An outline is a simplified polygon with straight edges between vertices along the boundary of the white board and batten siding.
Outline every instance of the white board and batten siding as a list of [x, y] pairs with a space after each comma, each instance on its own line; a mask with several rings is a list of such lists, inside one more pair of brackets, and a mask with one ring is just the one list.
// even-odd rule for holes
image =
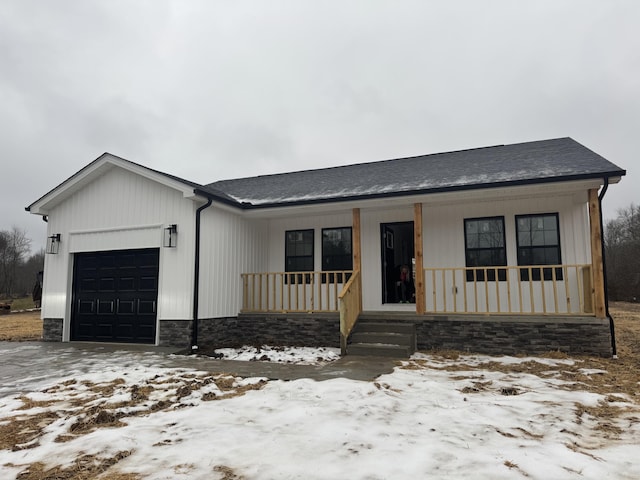
[[[464, 220], [469, 218], [503, 216], [505, 221], [505, 234], [508, 265], [517, 266], [517, 249], [515, 215], [558, 213], [562, 260], [564, 264], [591, 264], [589, 236], [589, 226], [586, 191], [574, 191], [566, 194], [529, 195], [525, 197], [504, 199], [492, 198], [489, 194], [485, 200], [477, 199], [468, 202], [448, 203], [444, 202], [430, 203], [427, 196], [422, 208], [424, 268], [448, 268], [465, 266]], [[383, 209], [373, 209], [361, 208], [363, 305], [364, 310], [414, 310], [414, 306], [382, 303], [382, 292], [381, 238], [380, 225], [384, 223], [413, 222], [413, 204], [402, 207]]]
[[[524, 197], [504, 201], [477, 201], [466, 204], [442, 205], [423, 205], [424, 268], [465, 267], [464, 219], [482, 217], [504, 217], [507, 266], [518, 266], [515, 215], [542, 214], [558, 214], [562, 263], [566, 265], [591, 264], [590, 235], [586, 192]], [[477, 288], [479, 307], [480, 311], [486, 311], [484, 288], [489, 288], [491, 301], [489, 311], [510, 312], [509, 297], [515, 310], [543, 312], [545, 301], [553, 303], [554, 287], [552, 281], [532, 283], [531, 290], [527, 281], [522, 288], [522, 306], [518, 291], [517, 272], [513, 270], [509, 272], [511, 292], [507, 288], [506, 282], [492, 283], [487, 287], [482, 283], [478, 285], [466, 283], [468, 305], [474, 305], [472, 290]], [[583, 292], [578, 288], [582, 279], [577, 279], [581, 272], [575, 269], [566, 271], [567, 283], [558, 282], [558, 313], [578, 313]], [[446, 301], [449, 308], [463, 309], [465, 281], [461, 270], [456, 275], [457, 292], [452, 289], [446, 289]], [[432, 295], [434, 280], [438, 286], [442, 283], [439, 271], [426, 279], [427, 309], [437, 310], [442, 307], [445, 300]], [[568, 312], [566, 298], [571, 300]], [[495, 288], [499, 288], [499, 295], [495, 296]], [[447, 272], [447, 278], [451, 279], [452, 272]], [[546, 289], [543, 296], [541, 288]], [[501, 305], [496, 304], [498, 297]]]
[[285, 232], [292, 230], [301, 230], [314, 229], [314, 270], [318, 271], [322, 270], [322, 229], [329, 228], [333, 228], [352, 227], [353, 218], [351, 212], [343, 212], [332, 214], [321, 214], [271, 219], [268, 224], [269, 254], [268, 258], [267, 271], [276, 272], [284, 272], [285, 268]]
[[[73, 267], [73, 253], [148, 248], [160, 248], [157, 319], [186, 319], [191, 317], [192, 301], [195, 204], [192, 200], [184, 198], [181, 192], [123, 169], [113, 168], [51, 209], [46, 235], [60, 233], [62, 237], [58, 255], [45, 255], [45, 295], [42, 302], [42, 318], [64, 318], [63, 340], [69, 339]], [[163, 229], [170, 224], [178, 224], [178, 248], [162, 248]]]
[[[352, 212], [343, 208], [340, 212], [297, 214], [287, 217], [280, 217], [265, 219], [261, 225], [264, 229], [261, 233], [260, 242], [264, 252], [264, 260], [260, 264], [260, 268], [242, 270], [241, 273], [280, 273], [285, 272], [285, 254], [286, 232], [293, 230], [307, 230], [312, 229], [314, 233], [313, 258], [314, 271], [322, 271], [322, 229], [352, 227], [353, 219]], [[321, 276], [314, 276], [311, 284], [304, 286], [297, 287], [287, 284], [281, 275], [263, 277], [263, 306], [273, 298], [278, 305], [282, 295], [285, 306], [284, 309], [309, 310], [333, 309], [337, 304], [337, 296], [341, 290], [343, 283], [341, 278], [334, 284], [321, 283]], [[267, 277], [269, 284], [267, 288]], [[276, 310], [284, 307], [280, 306]]]
[[562, 259], [564, 264], [582, 264], [591, 262], [590, 253], [587, 201], [586, 191], [584, 195], [575, 194], [538, 197], [497, 202], [491, 201], [449, 205], [423, 205], [423, 216], [424, 267], [465, 267], [464, 219], [504, 216], [507, 257], [507, 265], [517, 265], [517, 252], [515, 215], [558, 213]]
[[216, 318], [237, 316], [242, 306], [242, 273], [266, 271], [269, 255], [267, 227], [267, 220], [253, 219], [249, 220], [218, 206], [214, 204], [202, 212], [201, 222], [200, 269], [199, 302], [199, 318]]

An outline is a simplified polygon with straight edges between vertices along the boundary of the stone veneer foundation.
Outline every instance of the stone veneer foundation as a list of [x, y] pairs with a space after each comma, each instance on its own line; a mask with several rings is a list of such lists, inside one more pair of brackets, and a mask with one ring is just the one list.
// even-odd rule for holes
[[280, 314], [262, 313], [264, 314], [242, 314], [237, 317], [206, 319], [199, 319], [198, 342], [202, 344], [208, 343], [218, 347], [234, 347], [244, 345], [282, 345], [319, 347], [317, 346], [339, 347], [340, 343], [339, 331], [339, 314], [300, 314], [296, 313]]
[[50, 342], [61, 342], [63, 339], [63, 318], [43, 318], [43, 341]]
[[[539, 354], [551, 351], [560, 351], [572, 354], [584, 354], [610, 357], [612, 353], [609, 319], [598, 319], [590, 317], [507, 317], [424, 315], [405, 314], [363, 313], [361, 321], [410, 323], [415, 326], [418, 350], [447, 349], [498, 355], [505, 354]], [[199, 344], [209, 343], [217, 347], [264, 344], [303, 346], [320, 346], [339, 347], [339, 314], [242, 314], [238, 317], [199, 320]]]
[[[496, 316], [424, 315], [372, 312], [364, 312], [360, 321], [379, 322], [400, 322], [414, 325], [418, 350], [447, 349], [489, 354], [539, 354], [552, 351], [608, 357], [612, 355], [611, 337], [608, 319], [598, 319], [591, 317], [536, 316], [528, 317]], [[300, 313], [265, 313], [261, 314], [242, 314], [237, 317], [199, 319], [198, 344], [208, 344], [217, 347], [234, 347], [246, 344], [255, 345], [325, 346], [339, 348], [339, 315], [331, 313], [310, 314]], [[159, 324], [160, 346], [188, 347], [191, 342], [192, 320], [161, 320]], [[62, 341], [63, 318], [45, 318], [43, 322], [43, 341]]]
[[162, 346], [187, 347], [191, 346], [192, 320], [159, 320], [159, 345]]

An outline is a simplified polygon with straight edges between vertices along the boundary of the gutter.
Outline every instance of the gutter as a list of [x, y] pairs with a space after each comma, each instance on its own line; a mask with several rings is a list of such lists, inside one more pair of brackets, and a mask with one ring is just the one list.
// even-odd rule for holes
[[190, 351], [194, 354], [198, 349], [198, 318], [199, 296], [199, 282], [200, 260], [200, 244], [201, 222], [201, 212], [205, 209], [211, 206], [213, 200], [210, 195], [195, 189], [194, 194], [205, 194], [207, 197], [207, 202], [196, 210], [195, 225], [195, 249], [194, 272], [193, 312], [193, 320], [191, 342]]
[[605, 250], [604, 227], [603, 222], [602, 201], [608, 189], [609, 183], [609, 178], [607, 175], [604, 179], [604, 184], [602, 189], [598, 196], [599, 206], [599, 211], [601, 234], [602, 262], [603, 260], [603, 281], [605, 293], [605, 313], [609, 321], [611, 339], [612, 353], [612, 358], [617, 359], [617, 348], [616, 344], [614, 320], [609, 310], [608, 286]]

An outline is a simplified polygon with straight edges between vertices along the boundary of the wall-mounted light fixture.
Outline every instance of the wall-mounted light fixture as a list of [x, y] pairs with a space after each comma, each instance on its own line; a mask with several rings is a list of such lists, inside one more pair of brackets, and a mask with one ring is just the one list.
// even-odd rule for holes
[[59, 251], [59, 247], [61, 240], [61, 233], [50, 235], [47, 239], [46, 253], [49, 254], [57, 254]]
[[164, 230], [163, 247], [173, 248], [177, 246], [177, 224], [172, 224], [167, 226]]

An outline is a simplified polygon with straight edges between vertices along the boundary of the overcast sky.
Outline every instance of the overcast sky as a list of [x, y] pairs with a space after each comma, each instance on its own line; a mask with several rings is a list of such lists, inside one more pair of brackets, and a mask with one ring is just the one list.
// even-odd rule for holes
[[629, 171], [620, 184], [611, 187], [604, 203], [605, 218], [613, 218], [617, 209], [640, 201], [638, 143], [640, 117], [640, 0], [564, 1], [398, 1], [265, 1], [177, 1], [1, 0], [0, 5], [0, 154], [2, 186], [0, 197], [0, 229], [25, 228], [38, 249], [44, 244], [45, 224], [23, 208], [106, 151], [158, 170], [202, 183], [223, 179], [569, 136]]

